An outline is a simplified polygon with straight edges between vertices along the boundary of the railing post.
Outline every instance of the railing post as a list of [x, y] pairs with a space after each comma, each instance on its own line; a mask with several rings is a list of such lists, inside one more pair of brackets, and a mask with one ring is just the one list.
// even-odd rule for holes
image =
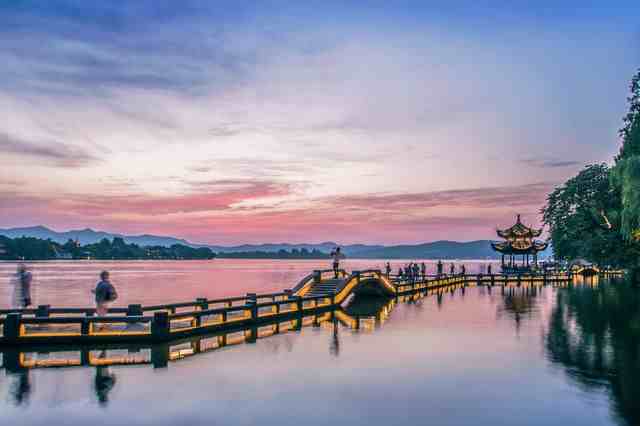
[[251, 319], [255, 321], [258, 317], [257, 296], [255, 293], [247, 293], [246, 297], [247, 299], [245, 305], [250, 311]]
[[91, 334], [91, 322], [89, 321], [89, 317], [86, 317], [82, 319], [81, 326], [81, 334], [82, 336], [86, 336]]
[[82, 349], [80, 353], [80, 362], [82, 366], [89, 366], [90, 364], [90, 351], [87, 349]]
[[197, 298], [196, 300], [196, 304], [199, 306], [200, 310], [207, 310], [209, 307], [208, 303], [207, 298]]
[[[168, 343], [162, 343], [160, 344], [156, 344], [152, 346], [151, 353], [151, 360], [154, 369], [159, 368], [166, 368], [168, 364], [169, 356], [169, 351], [170, 349]], [[155, 314], [154, 317], [155, 320]]]
[[37, 308], [35, 315], [40, 318], [48, 318], [50, 315], [50, 305], [39, 305]]
[[10, 313], [5, 317], [4, 328], [4, 336], [8, 341], [13, 342], [18, 340], [20, 336], [21, 322], [21, 313], [13, 312], [15, 313]]
[[151, 333], [154, 340], [159, 341], [167, 340], [170, 335], [170, 323], [169, 316], [167, 312], [155, 312], [151, 325]]
[[127, 306], [127, 311], [126, 315], [129, 316], [142, 316], [143, 314], [142, 305], [140, 304], [131, 304]]

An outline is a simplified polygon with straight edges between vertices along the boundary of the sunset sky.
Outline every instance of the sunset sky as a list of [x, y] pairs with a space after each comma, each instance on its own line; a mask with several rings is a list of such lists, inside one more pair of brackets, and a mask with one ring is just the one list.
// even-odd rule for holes
[[195, 242], [224, 244], [271, 242], [411, 243], [447, 239], [462, 241], [494, 237], [496, 225], [507, 227], [520, 212], [527, 223], [537, 224], [547, 192], [588, 163], [609, 161], [618, 149], [617, 129], [621, 126], [629, 80], [640, 63], [640, 6], [637, 1], [422, 1], [318, 2], [166, 1], [7, 1], [0, 4], [0, 228], [43, 224], [57, 230], [90, 228], [132, 234], [149, 233], [182, 237]]

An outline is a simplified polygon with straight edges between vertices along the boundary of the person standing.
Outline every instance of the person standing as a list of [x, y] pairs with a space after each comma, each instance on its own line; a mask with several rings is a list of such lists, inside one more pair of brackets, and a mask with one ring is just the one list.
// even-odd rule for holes
[[23, 264], [20, 264], [17, 269], [14, 287], [14, 299], [13, 303], [16, 308], [23, 309], [29, 307], [32, 303], [31, 293], [32, 281], [32, 274], [28, 270], [27, 266]]
[[118, 296], [115, 288], [110, 281], [110, 276], [109, 272], [105, 270], [100, 273], [100, 281], [97, 283], [96, 288], [91, 292], [95, 294], [96, 312], [96, 316], [106, 316], [110, 305], [116, 300]]
[[492, 266], [493, 265], [489, 264], [487, 266], [487, 274], [490, 275], [492, 274]]
[[456, 264], [452, 263], [450, 265], [450, 274], [453, 275], [454, 275], [455, 271], [455, 265]]
[[343, 257], [346, 257], [341, 253], [341, 249], [342, 248], [338, 247], [333, 251], [331, 252], [331, 256], [333, 260], [333, 269], [336, 280], [337, 279], [339, 275], [339, 268], [340, 260], [345, 258]]
[[464, 264], [462, 264], [461, 267], [461, 275], [466, 275], [466, 268]]
[[421, 262], [421, 266], [420, 264], [422, 278], [423, 280], [426, 279], [426, 266], [425, 262]]
[[385, 269], [387, 278], [389, 278], [391, 274], [392, 269], [390, 263], [391, 262], [386, 262], [386, 264]]
[[440, 276], [443, 274], [443, 264], [442, 260], [438, 260], [437, 267], [437, 275]]

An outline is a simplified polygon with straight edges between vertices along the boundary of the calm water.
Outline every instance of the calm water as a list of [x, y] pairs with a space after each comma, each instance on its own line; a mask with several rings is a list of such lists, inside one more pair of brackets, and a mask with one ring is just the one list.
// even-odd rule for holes
[[[85, 367], [4, 372], [0, 377], [0, 424], [35, 425], [103, 425], [302, 424], [322, 425], [339, 422], [374, 425], [486, 425], [584, 425], [640, 425], [640, 326], [639, 293], [620, 283], [588, 282], [568, 288], [516, 289], [502, 294], [499, 288], [468, 288], [394, 304], [383, 321], [366, 320], [357, 331], [344, 322], [327, 322], [241, 344], [221, 348], [169, 362], [167, 368], [155, 369], [151, 366]], [[308, 271], [320, 265], [316, 262], [218, 260], [210, 262], [43, 263], [34, 267], [38, 285], [37, 302], [71, 306], [88, 305], [88, 292], [99, 269], [111, 269], [123, 300], [150, 303], [276, 290], [291, 286]], [[343, 314], [373, 316], [390, 305], [355, 299]], [[0, 264], [1, 296], [7, 296], [6, 282], [15, 265]], [[29, 359], [79, 356], [74, 351], [53, 354], [27, 354]], [[352, 262], [351, 267], [380, 266], [374, 262]], [[124, 355], [143, 358], [147, 353], [145, 349]]]

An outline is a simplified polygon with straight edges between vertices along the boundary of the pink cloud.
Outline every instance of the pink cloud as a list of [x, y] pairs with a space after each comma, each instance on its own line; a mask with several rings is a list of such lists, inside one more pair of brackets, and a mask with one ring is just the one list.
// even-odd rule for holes
[[268, 181], [218, 181], [195, 185], [196, 192], [174, 196], [96, 196], [48, 197], [22, 196], [15, 193], [3, 195], [0, 212], [7, 222], [0, 226], [42, 224], [66, 229], [86, 226], [114, 232], [131, 233], [150, 233], [182, 237], [197, 242], [232, 244], [244, 242], [314, 242], [331, 240], [339, 242], [387, 243], [423, 242], [440, 239], [469, 240], [495, 237], [495, 226], [510, 226], [516, 213], [521, 213], [524, 219], [534, 226], [539, 226], [539, 210], [553, 185], [546, 183], [519, 186], [431, 192], [415, 194], [381, 194], [333, 197], [309, 200], [306, 208], [290, 208], [277, 210], [257, 207], [239, 209], [232, 207], [237, 203], [290, 194], [290, 188], [286, 185]]

